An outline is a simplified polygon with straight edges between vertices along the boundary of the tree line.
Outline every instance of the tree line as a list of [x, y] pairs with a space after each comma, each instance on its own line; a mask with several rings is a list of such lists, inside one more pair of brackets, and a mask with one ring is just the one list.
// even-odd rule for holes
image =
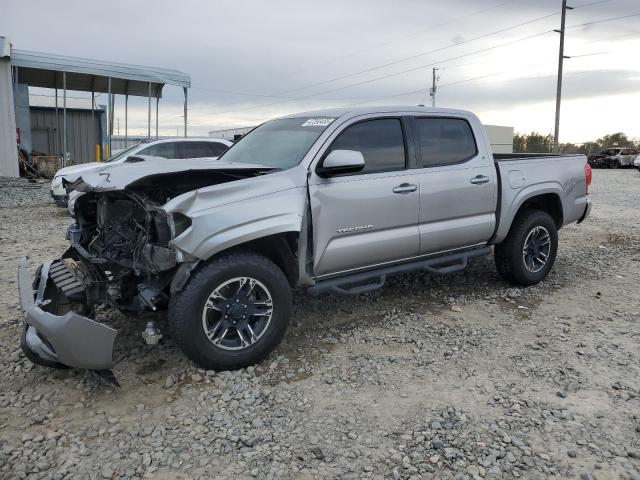
[[[569, 143], [561, 143], [558, 147], [558, 152], [567, 154], [578, 153], [587, 155], [608, 147], [633, 147], [640, 148], [640, 141], [634, 141], [625, 134], [621, 132], [606, 135], [594, 141], [579, 144]], [[513, 139], [513, 152], [539, 153], [548, 153], [554, 151], [554, 139], [552, 134], [545, 135], [535, 132], [528, 134], [515, 133]]]

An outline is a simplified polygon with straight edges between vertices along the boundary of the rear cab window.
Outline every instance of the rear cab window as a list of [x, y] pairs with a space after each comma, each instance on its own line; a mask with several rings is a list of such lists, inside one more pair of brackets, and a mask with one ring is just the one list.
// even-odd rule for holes
[[219, 157], [227, 148], [225, 145], [218, 142], [196, 141], [183, 142], [185, 141], [179, 143], [178, 152], [179, 158], [184, 159], [212, 157]]
[[339, 134], [325, 153], [325, 158], [332, 150], [352, 150], [361, 152], [365, 161], [365, 168], [359, 172], [347, 175], [357, 175], [406, 169], [406, 160], [404, 136], [400, 118], [382, 118], [363, 121], [349, 126]]
[[477, 155], [478, 151], [476, 140], [471, 127], [467, 120], [459, 118], [437, 117], [414, 117], [415, 132], [423, 167], [442, 166], [464, 163]]

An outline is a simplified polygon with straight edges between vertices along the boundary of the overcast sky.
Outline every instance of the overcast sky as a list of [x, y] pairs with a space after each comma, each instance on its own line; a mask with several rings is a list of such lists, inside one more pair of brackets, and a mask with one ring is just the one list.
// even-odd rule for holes
[[[559, 27], [561, 0], [393, 0], [325, 0], [321, 2], [300, 0], [138, 1], [111, 0], [107, 2], [24, 0], [2, 0], [0, 35], [9, 36], [15, 48], [176, 69], [191, 75], [192, 85], [189, 95], [189, 134], [205, 135], [209, 130], [252, 125], [279, 115], [334, 106], [353, 105], [413, 105], [431, 102], [428, 95], [433, 65], [439, 68], [438, 106], [473, 110], [485, 123], [514, 126], [517, 132], [553, 132], [559, 35], [551, 30]], [[567, 13], [566, 55], [574, 57], [565, 61], [561, 133], [561, 141], [584, 142], [617, 130], [640, 138], [640, 0], [574, 0], [568, 4], [577, 8]], [[160, 134], [182, 134], [182, 94], [177, 87], [166, 86], [160, 105]], [[130, 133], [146, 133], [146, 99], [130, 100]], [[117, 97], [115, 115], [124, 126], [124, 101]]]

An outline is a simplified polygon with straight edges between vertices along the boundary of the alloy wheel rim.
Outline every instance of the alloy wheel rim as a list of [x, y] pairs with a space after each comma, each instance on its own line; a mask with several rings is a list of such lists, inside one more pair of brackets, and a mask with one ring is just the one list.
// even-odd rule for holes
[[273, 302], [271, 294], [265, 285], [256, 279], [249, 277], [237, 277], [226, 281], [214, 289], [208, 297], [202, 312], [202, 327], [207, 338], [215, 347], [227, 350], [240, 350], [248, 348], [257, 342], [267, 331], [273, 315]]
[[528, 234], [524, 242], [522, 256], [525, 267], [530, 273], [536, 273], [543, 269], [547, 264], [551, 251], [551, 238], [550, 234], [546, 228], [542, 226], [536, 226]]

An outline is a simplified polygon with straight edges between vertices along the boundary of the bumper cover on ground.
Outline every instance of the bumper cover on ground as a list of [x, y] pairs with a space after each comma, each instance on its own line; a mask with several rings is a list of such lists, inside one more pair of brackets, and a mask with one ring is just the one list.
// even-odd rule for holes
[[70, 311], [62, 315], [55, 315], [44, 310], [39, 306], [47, 299], [43, 298], [48, 275], [48, 267], [45, 263], [39, 282], [37, 294], [33, 290], [31, 277], [29, 273], [27, 259], [23, 258], [19, 263], [18, 272], [18, 281], [20, 301], [24, 312], [25, 322], [29, 325], [26, 337], [27, 344], [32, 351], [47, 360], [55, 361], [71, 367], [93, 369], [111, 369], [113, 365], [112, 355], [115, 338], [117, 334], [116, 330]]

